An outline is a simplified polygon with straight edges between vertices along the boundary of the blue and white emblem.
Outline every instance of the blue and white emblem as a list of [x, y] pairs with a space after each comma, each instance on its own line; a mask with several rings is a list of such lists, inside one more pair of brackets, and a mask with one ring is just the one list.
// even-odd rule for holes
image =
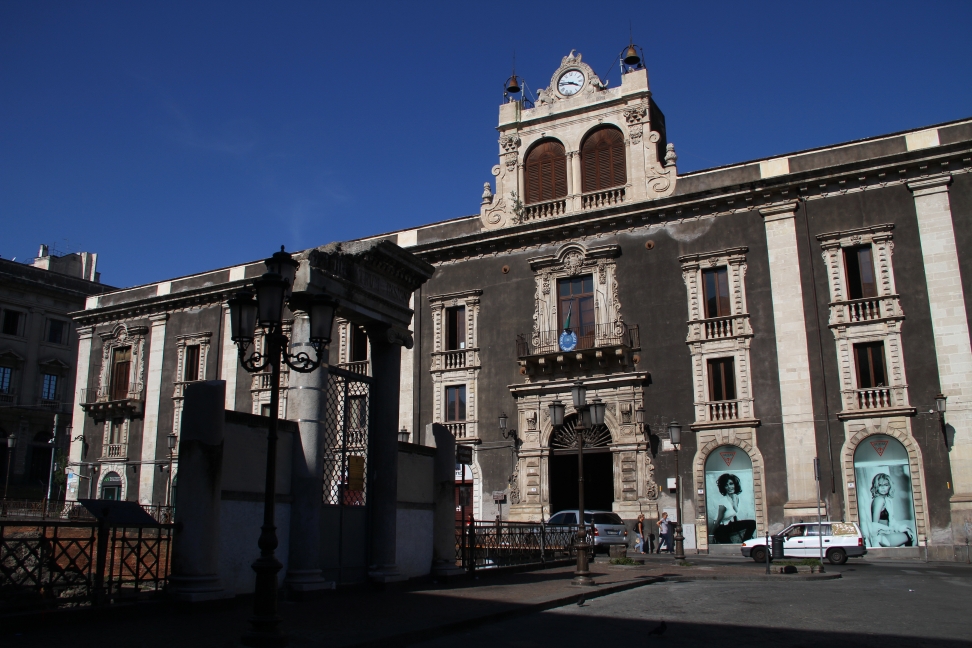
[[561, 351], [568, 352], [572, 351], [576, 348], [578, 341], [577, 334], [567, 328], [559, 335], [559, 347]]

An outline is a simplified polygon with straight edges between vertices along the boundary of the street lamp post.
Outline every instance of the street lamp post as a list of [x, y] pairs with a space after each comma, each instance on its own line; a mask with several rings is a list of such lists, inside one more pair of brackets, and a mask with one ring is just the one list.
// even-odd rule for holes
[[173, 465], [173, 459], [178, 437], [173, 432], [167, 435], [167, 445], [169, 453], [168, 460], [168, 472], [166, 492], [165, 503], [166, 507], [171, 506], [172, 475]]
[[[587, 541], [585, 514], [583, 454], [584, 434], [586, 430], [598, 425], [603, 425], [606, 406], [598, 397], [587, 403], [586, 389], [582, 382], [578, 381], [573, 386], [571, 392], [573, 405], [577, 412], [576, 439], [578, 454], [578, 527], [576, 547], [577, 555], [577, 564], [573, 581], [573, 585], [590, 586], [596, 584], [590, 575], [588, 564], [588, 551], [590, 547]], [[555, 428], [563, 425], [565, 410], [563, 403], [558, 400], [549, 405], [551, 423]]]
[[939, 416], [940, 426], [947, 451], [948, 449], [948, 441], [947, 428], [945, 420], [946, 406], [947, 396], [941, 393], [940, 393], [935, 396], [936, 406]]
[[[275, 506], [276, 456], [281, 360], [292, 370], [303, 373], [312, 372], [322, 364], [326, 346], [330, 342], [334, 316], [337, 306], [336, 301], [322, 294], [296, 304], [290, 296], [299, 263], [282, 249], [265, 261], [267, 272], [253, 282], [254, 293], [248, 290], [237, 294], [229, 300], [232, 339], [238, 347], [241, 365], [250, 374], [270, 369], [270, 406], [267, 442], [267, 456], [263, 523], [258, 544], [262, 555], [251, 565], [256, 574], [253, 614], [250, 619], [251, 629], [241, 640], [248, 645], [278, 645], [286, 643], [286, 636], [279, 627], [281, 620], [277, 613], [277, 574], [283, 565], [273, 555], [278, 543], [274, 518]], [[302, 346], [311, 346], [316, 354], [312, 360], [305, 350], [292, 354], [287, 350], [291, 342], [283, 332], [283, 311], [286, 300], [293, 311], [299, 308], [309, 315], [309, 341]], [[247, 358], [246, 353], [253, 341], [257, 325], [264, 331], [264, 347], [262, 352], [254, 350]]]
[[56, 441], [56, 437], [59, 424], [60, 416], [59, 414], [55, 414], [53, 430], [51, 438], [49, 442], [51, 446], [51, 454], [49, 468], [49, 476], [45, 501], [45, 516], [46, 514], [46, 507], [50, 500], [55, 463]]
[[6, 501], [8, 494], [10, 477], [12, 469], [12, 460], [17, 443], [17, 438], [12, 432], [6, 439], [8, 451], [7, 462], [7, 467], [5, 479], [4, 498]]
[[675, 540], [675, 560], [685, 560], [684, 548], [683, 544], [684, 540], [682, 528], [681, 497], [681, 481], [679, 470], [678, 456], [680, 441], [681, 425], [674, 421], [671, 421], [668, 426], [669, 438], [674, 448], [676, 477], [675, 481], [676, 487], [676, 511]]

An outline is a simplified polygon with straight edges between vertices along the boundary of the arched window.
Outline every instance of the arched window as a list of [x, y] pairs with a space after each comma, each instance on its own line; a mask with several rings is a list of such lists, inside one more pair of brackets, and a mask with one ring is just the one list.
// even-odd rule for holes
[[121, 500], [122, 481], [118, 473], [111, 471], [103, 476], [101, 491], [101, 499], [108, 500]]
[[531, 204], [567, 197], [567, 166], [564, 146], [556, 141], [550, 140], [542, 142], [531, 149], [526, 158], [525, 165], [525, 204]]
[[582, 172], [583, 170], [582, 189], [583, 193], [593, 192], [624, 185], [626, 181], [626, 170], [624, 138], [620, 131], [612, 127], [604, 127], [596, 130], [587, 136], [581, 149]]

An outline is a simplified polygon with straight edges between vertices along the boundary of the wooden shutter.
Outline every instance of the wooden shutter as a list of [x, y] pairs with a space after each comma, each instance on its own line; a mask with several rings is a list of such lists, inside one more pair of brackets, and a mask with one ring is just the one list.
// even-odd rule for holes
[[567, 172], [566, 157], [564, 147], [557, 141], [546, 141], [534, 147], [527, 156], [525, 166], [525, 204], [531, 204], [565, 197], [567, 193]]
[[623, 186], [626, 182], [626, 168], [624, 138], [620, 131], [612, 127], [604, 127], [596, 130], [587, 137], [581, 149], [582, 165], [582, 191], [585, 193], [604, 190], [612, 187]]

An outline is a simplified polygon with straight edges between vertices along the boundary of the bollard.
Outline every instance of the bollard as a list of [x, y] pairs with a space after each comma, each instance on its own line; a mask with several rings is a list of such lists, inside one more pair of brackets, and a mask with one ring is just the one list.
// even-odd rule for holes
[[768, 531], [765, 532], [766, 544], [766, 549], [765, 553], [766, 561], [766, 573], [767, 575], [771, 574], [770, 567], [770, 547], [769, 536]]

